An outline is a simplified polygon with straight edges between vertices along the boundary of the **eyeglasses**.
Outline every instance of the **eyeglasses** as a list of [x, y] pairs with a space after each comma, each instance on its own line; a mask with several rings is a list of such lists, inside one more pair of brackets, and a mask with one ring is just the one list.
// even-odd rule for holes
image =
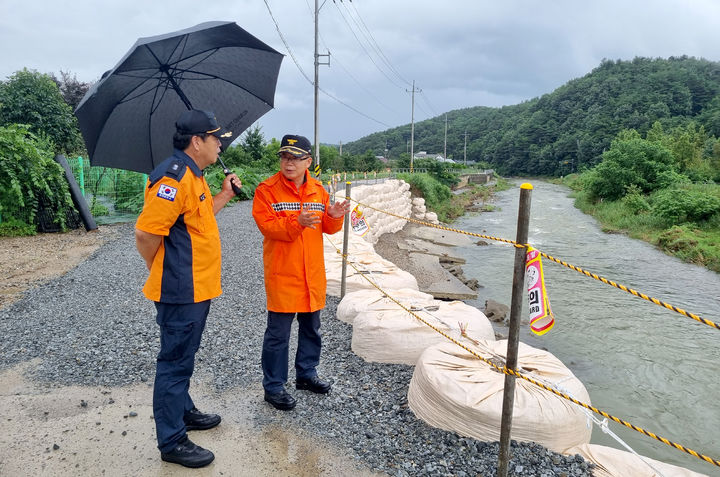
[[287, 153], [283, 153], [280, 157], [280, 160], [286, 162], [295, 162], [304, 160], [309, 158], [312, 156], [307, 155], [305, 156], [297, 157]]

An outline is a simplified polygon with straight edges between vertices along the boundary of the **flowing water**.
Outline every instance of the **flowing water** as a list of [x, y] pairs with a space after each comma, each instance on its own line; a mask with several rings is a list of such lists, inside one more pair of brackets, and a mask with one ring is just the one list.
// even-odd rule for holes
[[[546, 349], [561, 360], [586, 386], [594, 406], [639, 427], [715, 459], [720, 459], [720, 380], [720, 331], [543, 258], [546, 285], [556, 323], [550, 332], [540, 337], [533, 336], [526, 324], [522, 326], [520, 340], [536, 347]], [[568, 188], [540, 181], [530, 181], [533, 185], [528, 241], [534, 247], [554, 257], [720, 324], [720, 275], [668, 256], [646, 243], [621, 235], [604, 233], [593, 218], [575, 209]], [[472, 246], [459, 250], [468, 262], [462, 267], [467, 278], [477, 278], [482, 286], [477, 301], [468, 302], [482, 310], [487, 298], [510, 305], [514, 246], [487, 240], [488, 246]], [[466, 231], [512, 240], [516, 238], [519, 187], [496, 194], [496, 211], [461, 218], [452, 226]], [[720, 475], [720, 469], [612, 421], [609, 428], [640, 454], [710, 475]], [[614, 440], [595, 427], [591, 443], [623, 448]], [[527, 303], [522, 316], [527, 317]]]

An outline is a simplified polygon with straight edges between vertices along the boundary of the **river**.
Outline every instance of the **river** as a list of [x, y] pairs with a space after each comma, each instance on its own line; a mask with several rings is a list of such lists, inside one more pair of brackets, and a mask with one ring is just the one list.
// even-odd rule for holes
[[[720, 459], [720, 411], [716, 400], [720, 394], [720, 331], [593, 279], [543, 258], [547, 290], [556, 321], [554, 328], [542, 338], [532, 335], [527, 324], [522, 326], [520, 340], [535, 347], [546, 349], [560, 359], [587, 387], [593, 406], [651, 432], [715, 459]], [[720, 324], [720, 275], [666, 255], [648, 244], [622, 235], [604, 233], [594, 219], [575, 208], [567, 187], [540, 181], [528, 181], [533, 185], [528, 242], [542, 252]], [[476, 278], [482, 286], [477, 301], [467, 301], [482, 310], [487, 298], [510, 305], [514, 246], [488, 240], [489, 246], [472, 246], [459, 250], [468, 262], [462, 267], [467, 278]], [[467, 231], [512, 240], [516, 238], [519, 186], [496, 194], [495, 211], [461, 217], [452, 226]], [[720, 475], [718, 468], [612, 421], [609, 428], [640, 454], [710, 475]], [[621, 448], [614, 440], [595, 427], [591, 443]], [[527, 307], [524, 303], [523, 316], [527, 317]]]

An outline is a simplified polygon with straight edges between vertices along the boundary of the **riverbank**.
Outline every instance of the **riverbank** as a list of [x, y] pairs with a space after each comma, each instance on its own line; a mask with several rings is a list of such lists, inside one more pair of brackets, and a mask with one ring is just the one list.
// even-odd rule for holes
[[[621, 200], [591, 201], [579, 180], [576, 173], [550, 182], [563, 185], [573, 190], [572, 196], [575, 200], [575, 207], [597, 220], [606, 233], [618, 233], [649, 243], [671, 256], [677, 257], [685, 262], [702, 266], [720, 274], [720, 218], [716, 215], [707, 215], [707, 211], [713, 211], [713, 203], [720, 203], [720, 188], [715, 185], [698, 184], [690, 186], [693, 191], [677, 190], [670, 206], [673, 210], [663, 210], [663, 216], [658, 216], [654, 211], [651, 197], [636, 193], [627, 195]], [[667, 189], [668, 196], [673, 197], [673, 191]], [[693, 214], [699, 214], [695, 219]], [[673, 217], [664, 217], [669, 214]]]
[[[706, 411], [687, 402], [688, 392], [700, 400], [712, 399], [720, 390], [716, 380], [694, 370], [718, 359], [716, 330], [551, 261], [543, 260], [547, 291], [556, 320], [554, 329], [541, 337], [534, 336], [526, 325], [521, 326], [520, 339], [527, 344], [550, 351], [571, 369], [587, 387], [593, 406], [706, 455], [718, 456], [717, 429], [706, 417]], [[720, 278], [715, 272], [667, 256], [649, 244], [623, 235], [604, 233], [595, 219], [574, 207], [567, 188], [540, 180], [521, 179], [534, 185], [528, 240], [534, 247], [558, 259], [688, 311], [710, 319], [720, 313], [716, 290], [720, 287]], [[464, 273], [482, 283], [477, 302], [471, 304], [481, 309], [485, 299], [492, 298], [502, 303], [510, 303], [514, 247], [490, 240], [488, 246], [465, 249]], [[459, 229], [510, 239], [515, 238], [519, 192], [516, 188], [496, 195], [497, 211], [477, 215], [469, 214], [452, 224]], [[639, 453], [672, 464], [714, 475], [706, 463], [611, 422], [609, 427]], [[594, 429], [592, 443], [619, 447], [608, 435]]]
[[[407, 389], [414, 369], [410, 366], [367, 363], [350, 350], [352, 327], [334, 318], [338, 300], [330, 297], [322, 316], [324, 348], [319, 373], [334, 380], [333, 392], [326, 397], [293, 390], [292, 366], [289, 387], [298, 400], [297, 409], [288, 413], [277, 411], [262, 401], [260, 355], [265, 316], [260, 235], [252, 221], [250, 201], [226, 207], [218, 216], [223, 245], [223, 296], [213, 301], [193, 380], [194, 395], [202, 410], [222, 412], [224, 420], [218, 429], [194, 433], [191, 437], [217, 453], [216, 463], [191, 475], [346, 475], [493, 475], [497, 462], [498, 443], [485, 443], [430, 427], [414, 416], [407, 406]], [[99, 475], [190, 475], [184, 468], [160, 462], [155, 445], [150, 407], [155, 358], [159, 344], [153, 305], [139, 295], [146, 271], [134, 245], [131, 223], [117, 226], [117, 235], [68, 272], [27, 290], [16, 302], [0, 308], [0, 333], [4, 337], [0, 355], [0, 411], [11, 423], [0, 444], [11, 452], [0, 453], [0, 475], [14, 475], [14, 470], [35, 475]], [[532, 444], [517, 444], [511, 449], [511, 476], [560, 475], [591, 476], [589, 464], [574, 456], [564, 456]]]

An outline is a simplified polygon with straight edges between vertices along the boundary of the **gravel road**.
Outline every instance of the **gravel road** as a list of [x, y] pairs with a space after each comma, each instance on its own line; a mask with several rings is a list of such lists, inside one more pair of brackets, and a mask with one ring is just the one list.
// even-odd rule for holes
[[[0, 310], [0, 370], [37, 358], [41, 363], [31, 371], [31, 379], [49, 385], [121, 386], [152, 382], [159, 343], [154, 306], [139, 293], [147, 273], [135, 249], [132, 223], [119, 226], [118, 239], [107, 243], [69, 273], [29, 291], [20, 300]], [[300, 399], [294, 412], [278, 412], [258, 399], [251, 419], [258, 428], [274, 426], [296, 430], [322, 442], [332, 443], [367, 470], [399, 476], [414, 475], [495, 476], [499, 444], [482, 442], [433, 428], [416, 418], [407, 406], [407, 391], [413, 367], [365, 362], [350, 350], [351, 326], [334, 318], [338, 300], [330, 296], [322, 318], [324, 346], [319, 373], [335, 381], [332, 393], [325, 397], [289, 390]], [[197, 357], [197, 373], [216, 394], [236, 389], [239, 396], [258, 391], [261, 378], [260, 352], [266, 317], [261, 254], [262, 240], [250, 214], [251, 203], [246, 201], [228, 207], [218, 215], [223, 247], [223, 296], [213, 301], [203, 342]], [[510, 471], [511, 476], [591, 476], [590, 465], [578, 456], [562, 456], [537, 445], [513, 444]], [[290, 383], [295, 383], [291, 365]]]

